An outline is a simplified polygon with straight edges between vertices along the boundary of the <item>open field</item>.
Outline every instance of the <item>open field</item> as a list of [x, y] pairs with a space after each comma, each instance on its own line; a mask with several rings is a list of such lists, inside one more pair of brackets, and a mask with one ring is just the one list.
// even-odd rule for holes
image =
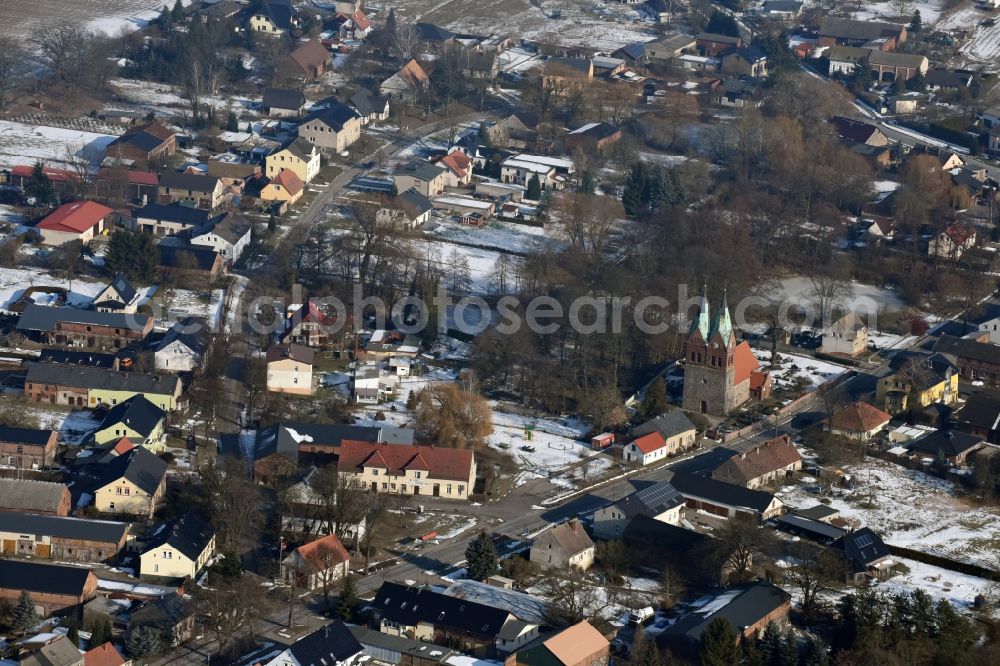
[[[35, 33], [38, 27], [60, 22], [68, 22], [115, 35], [124, 28], [133, 29], [143, 26], [151, 19], [158, 15], [164, 3], [160, 0], [78, 0], [71, 2], [64, 0], [7, 0], [3, 5], [3, 20], [0, 24], [0, 34], [19, 37]], [[184, 4], [189, 4], [189, 0], [184, 0]]]

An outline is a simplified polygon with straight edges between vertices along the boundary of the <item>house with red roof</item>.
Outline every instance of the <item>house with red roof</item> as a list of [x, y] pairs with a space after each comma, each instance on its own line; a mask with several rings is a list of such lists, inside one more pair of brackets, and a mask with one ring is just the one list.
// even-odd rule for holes
[[350, 441], [345, 441], [341, 444], [338, 468], [339, 473], [362, 484], [373, 492], [467, 500], [473, 491], [476, 478], [476, 465], [474, 453], [470, 450], [426, 446]]
[[329, 333], [334, 329], [335, 317], [324, 314], [315, 301], [310, 300], [301, 305], [290, 308], [290, 313], [285, 321], [284, 329], [279, 340], [283, 343], [292, 343], [317, 349], [325, 346], [330, 343]]
[[694, 446], [697, 434], [696, 427], [681, 410], [672, 410], [638, 426], [632, 432], [633, 440], [623, 447], [623, 460], [645, 466], [660, 461]]
[[304, 194], [304, 184], [297, 174], [288, 168], [282, 170], [266, 184], [261, 187], [259, 198], [266, 201], [286, 202], [290, 205], [295, 203]]
[[157, 198], [157, 192], [159, 181], [158, 174], [151, 172], [130, 170], [119, 168], [102, 168], [98, 173], [94, 183], [95, 187], [95, 194], [101, 198], [141, 202], [155, 202]]
[[83, 666], [129, 666], [133, 661], [127, 660], [121, 655], [110, 641], [92, 648], [83, 654]]
[[965, 251], [974, 247], [976, 240], [976, 230], [969, 225], [961, 223], [955, 223], [950, 225], [929, 242], [927, 254], [953, 260], [958, 260]]
[[802, 458], [788, 435], [782, 435], [728, 458], [712, 472], [712, 479], [754, 490], [779, 481], [802, 469]]
[[470, 158], [459, 149], [456, 149], [438, 161], [438, 165], [446, 168], [447, 185], [450, 187], [462, 187], [467, 185], [471, 182], [472, 176], [472, 163]]
[[349, 573], [350, 556], [340, 539], [333, 533], [298, 547], [281, 561], [281, 576], [284, 581], [297, 590], [305, 591], [324, 590], [329, 591], [335, 583]]
[[865, 402], [859, 401], [847, 406], [833, 414], [827, 421], [828, 430], [833, 434], [857, 441], [869, 441], [885, 428], [892, 418], [889, 414]]
[[60, 206], [37, 225], [45, 245], [56, 246], [78, 240], [86, 244], [111, 226], [110, 219], [114, 212], [111, 208], [92, 201], [78, 201]]

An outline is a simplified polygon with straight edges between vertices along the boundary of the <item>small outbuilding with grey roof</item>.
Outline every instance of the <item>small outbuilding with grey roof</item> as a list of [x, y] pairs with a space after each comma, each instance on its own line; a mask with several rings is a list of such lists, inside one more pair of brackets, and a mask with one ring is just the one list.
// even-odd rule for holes
[[264, 90], [262, 98], [263, 112], [272, 117], [292, 117], [300, 115], [306, 103], [305, 95], [301, 90], [297, 90], [269, 87]]
[[0, 598], [15, 605], [23, 593], [27, 593], [39, 614], [44, 616], [73, 610], [96, 596], [98, 581], [91, 569], [85, 567], [48, 564], [9, 559], [0, 559]]
[[554, 525], [540, 534], [532, 543], [529, 555], [529, 560], [543, 567], [567, 572], [572, 569], [586, 570], [593, 564], [596, 548], [594, 543], [584, 529], [580, 521], [574, 518], [565, 523]]
[[382, 95], [374, 95], [366, 90], [362, 89], [352, 95], [349, 99], [349, 104], [361, 118], [364, 124], [376, 121], [383, 121], [389, 118], [390, 104], [390, 100], [388, 96]]

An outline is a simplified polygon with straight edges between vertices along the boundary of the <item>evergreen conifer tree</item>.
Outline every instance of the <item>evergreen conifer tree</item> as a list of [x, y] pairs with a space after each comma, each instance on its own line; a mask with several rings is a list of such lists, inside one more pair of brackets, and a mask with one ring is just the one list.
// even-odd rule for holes
[[481, 531], [477, 538], [471, 542], [466, 551], [466, 566], [468, 579], [482, 581], [495, 574], [498, 568], [499, 562], [493, 543], [486, 531]]

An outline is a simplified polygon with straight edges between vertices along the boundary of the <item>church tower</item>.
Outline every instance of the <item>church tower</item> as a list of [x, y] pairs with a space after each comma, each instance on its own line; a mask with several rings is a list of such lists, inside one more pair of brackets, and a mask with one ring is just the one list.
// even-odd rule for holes
[[735, 372], [734, 353], [737, 343], [728, 307], [727, 298], [724, 294], [721, 306], [709, 324], [710, 313], [706, 290], [702, 297], [697, 316], [691, 325], [686, 346], [685, 369], [682, 406], [687, 410], [719, 416], [724, 416], [744, 401], [735, 389]]

